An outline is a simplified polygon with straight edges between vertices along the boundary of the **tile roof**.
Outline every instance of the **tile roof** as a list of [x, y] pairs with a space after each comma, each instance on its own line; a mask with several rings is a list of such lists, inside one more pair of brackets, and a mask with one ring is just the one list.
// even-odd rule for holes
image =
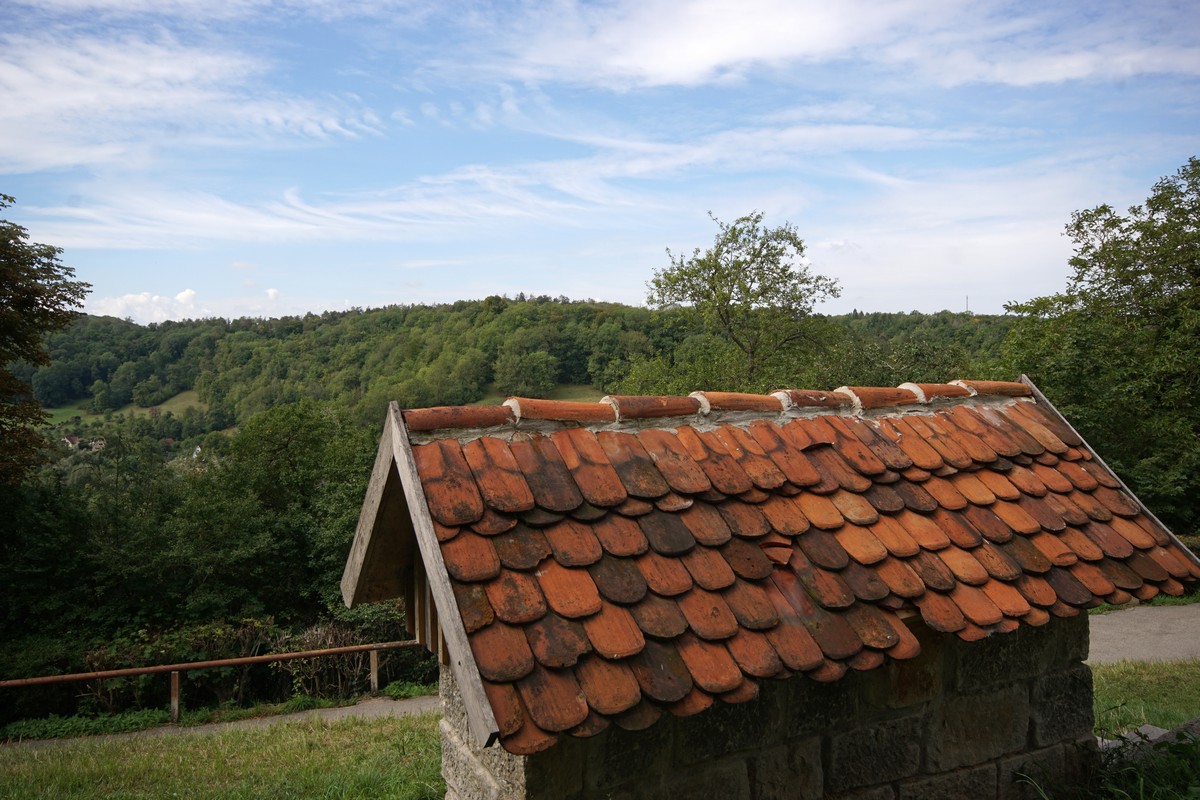
[[596, 404], [513, 398], [502, 406], [423, 409], [402, 412], [425, 505], [409, 512], [431, 523], [446, 575], [428, 579], [449, 581], [457, 608], [437, 610], [459, 617], [503, 746], [520, 755], [544, 750], [563, 735], [590, 736], [610, 725], [645, 729], [662, 714], [695, 715], [716, 701], [741, 702], [757, 696], [759, 681], [802, 673], [821, 682], [917, 655], [920, 648], [904, 619], [917, 615], [929, 628], [972, 640], [1077, 613], [1102, 601], [1119, 604], [1164, 593], [1176, 595], [1200, 577], [1200, 564], [1138, 501], [1029, 382], [960, 381], [895, 387], [844, 387], [833, 392], [784, 391], [769, 395], [703, 392], [687, 397], [608, 397]]

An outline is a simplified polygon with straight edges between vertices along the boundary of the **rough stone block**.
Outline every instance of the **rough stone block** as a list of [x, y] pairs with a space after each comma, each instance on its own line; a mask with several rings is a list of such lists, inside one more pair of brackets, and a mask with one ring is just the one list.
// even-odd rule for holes
[[751, 761], [751, 793], [753, 800], [820, 800], [823, 796], [823, 787], [821, 761], [821, 740], [817, 737], [812, 737], [795, 744], [778, 746], [764, 750]]
[[[1040, 800], [1042, 796], [1036, 787], [1041, 787], [1049, 792], [1055, 787], [1064, 785], [1065, 770], [1064, 749], [1062, 744], [1018, 755], [999, 761], [998, 794], [999, 800]], [[1037, 785], [1030, 785], [1029, 780]]]
[[1074, 740], [1091, 732], [1094, 724], [1092, 676], [1088, 665], [1079, 664], [1066, 670], [1045, 675], [1037, 679], [1034, 684], [1032, 706], [1033, 737], [1035, 745], [1044, 746], [1067, 740]]
[[861, 676], [864, 700], [874, 707], [884, 709], [902, 709], [934, 701], [943, 694], [947, 646], [947, 637], [921, 625], [914, 630], [921, 644], [921, 653], [915, 658], [899, 662], [891, 661], [885, 667], [868, 672]]
[[633, 790], [633, 796], [639, 800], [693, 800], [697, 798], [719, 798], [731, 800], [751, 800], [750, 786], [745, 762], [741, 760], [729, 760], [700, 771], [680, 772], [666, 778], [659, 789], [647, 791]]
[[1055, 663], [1059, 666], [1066, 667], [1087, 660], [1090, 650], [1090, 636], [1088, 614], [1080, 614], [1071, 618], [1055, 618], [1044, 628], [1048, 628], [1053, 632], [1056, 642]]
[[[531, 757], [520, 759], [524, 767], [524, 778], [527, 799], [542, 798], [546, 800], [560, 800], [578, 793], [583, 789], [584, 767], [589, 749], [594, 746], [591, 739], [563, 736], [552, 748]], [[502, 751], [498, 745], [490, 750]]]
[[888, 786], [883, 786], [836, 795], [829, 800], [895, 800], [895, 792]]
[[1018, 685], [984, 693], [947, 696], [931, 717], [926, 745], [926, 772], [939, 773], [992, 760], [1004, 755], [1022, 750], [1026, 745], [1030, 711], [1028, 693], [1024, 686]]
[[627, 731], [613, 725], [597, 736], [584, 740], [585, 750], [584, 780], [587, 789], [604, 789], [620, 786], [631, 781], [645, 782], [647, 777], [660, 773], [666, 774], [677, 771], [672, 763], [671, 754], [673, 747], [676, 719], [665, 715], [649, 729], [638, 731]]
[[980, 766], [932, 776], [912, 779], [899, 784], [898, 800], [961, 800], [965, 798], [990, 799], [995, 797], [997, 785], [997, 764], [990, 763]]
[[703, 714], [677, 719], [676, 746], [676, 759], [679, 764], [688, 765], [739, 752], [755, 749], [779, 741], [781, 736], [778, 724], [789, 694], [767, 684], [762, 687], [758, 699], [747, 702], [732, 704], [717, 702]]
[[773, 741], [790, 741], [842, 729], [857, 721], [859, 712], [860, 679], [864, 676], [855, 673], [832, 683], [821, 683], [800, 675], [785, 681], [773, 681], [767, 685], [772, 689], [768, 697], [779, 696], [780, 716], [778, 723], [778, 735]]
[[905, 717], [871, 724], [831, 737], [828, 765], [824, 772], [827, 790], [842, 791], [902, 779], [916, 774], [920, 766], [921, 715], [910, 715]]
[[515, 793], [502, 794], [502, 788], [493, 775], [480, 764], [452, 724], [444, 719], [439, 722], [442, 747], [441, 772], [447, 786], [447, 798], [453, 795], [478, 800], [499, 800], [503, 798], [516, 797]]

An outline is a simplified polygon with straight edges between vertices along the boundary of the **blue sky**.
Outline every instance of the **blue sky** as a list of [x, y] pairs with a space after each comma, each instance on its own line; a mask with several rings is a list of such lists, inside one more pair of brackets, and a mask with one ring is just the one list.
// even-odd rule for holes
[[844, 294], [822, 311], [964, 309], [997, 314], [1006, 303], [1063, 289], [1071, 243], [1060, 234], [1072, 211], [1105, 202], [1126, 208], [1200, 149], [1200, 9], [1190, 2], [727, 2], [499, 2], [196, 0], [5, 0], [0, 24], [0, 190], [19, 201], [5, 215], [27, 227], [35, 240], [63, 246], [65, 262], [94, 287], [87, 310], [147, 321], [202, 316], [262, 316], [525, 293], [641, 303], [647, 279], [675, 253], [710, 245], [716, 230], [707, 211], [727, 221], [757, 208], [771, 225], [790, 220], [806, 240], [812, 269], [840, 280]]

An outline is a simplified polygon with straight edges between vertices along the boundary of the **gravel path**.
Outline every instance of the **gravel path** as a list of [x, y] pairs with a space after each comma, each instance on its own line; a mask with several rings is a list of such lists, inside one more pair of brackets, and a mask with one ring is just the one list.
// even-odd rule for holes
[[1088, 664], [1104, 664], [1125, 660], [1134, 661], [1170, 661], [1200, 658], [1200, 604], [1178, 606], [1140, 606], [1103, 615], [1093, 615], [1090, 619], [1091, 646]]

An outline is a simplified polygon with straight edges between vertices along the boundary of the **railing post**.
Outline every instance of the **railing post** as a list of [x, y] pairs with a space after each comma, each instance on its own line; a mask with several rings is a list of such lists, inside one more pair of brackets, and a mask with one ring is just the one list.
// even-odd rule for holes
[[370, 674], [370, 692], [374, 695], [379, 693], [378, 666], [379, 665], [378, 650], [371, 650], [369, 654]]
[[180, 718], [180, 671], [172, 671], [170, 674], [170, 721], [173, 723], [178, 723]]

